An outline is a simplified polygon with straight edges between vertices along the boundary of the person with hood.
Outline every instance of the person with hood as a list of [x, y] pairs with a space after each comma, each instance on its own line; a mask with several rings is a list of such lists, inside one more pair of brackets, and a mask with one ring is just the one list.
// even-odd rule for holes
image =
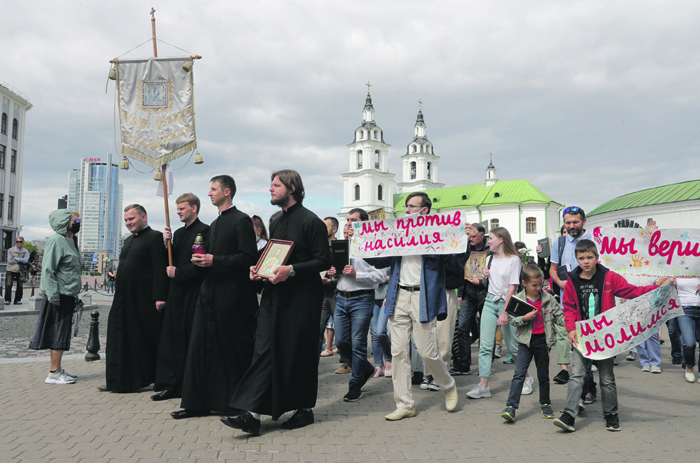
[[42, 266], [41, 290], [44, 294], [44, 301], [29, 348], [35, 350], [50, 349], [50, 372], [45, 382], [51, 384], [73, 384], [78, 377], [68, 374], [61, 366], [62, 354], [70, 349], [71, 329], [76, 297], [81, 288], [81, 257], [75, 236], [79, 231], [81, 223], [78, 212], [71, 212], [65, 209], [59, 209], [49, 215], [50, 225], [56, 233], [46, 241]]

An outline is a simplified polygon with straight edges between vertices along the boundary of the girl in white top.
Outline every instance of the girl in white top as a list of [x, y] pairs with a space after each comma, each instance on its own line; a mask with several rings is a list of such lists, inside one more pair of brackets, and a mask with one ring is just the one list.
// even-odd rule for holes
[[[467, 397], [475, 399], [486, 397], [491, 397], [490, 389], [488, 383], [491, 372], [491, 367], [497, 326], [501, 326], [506, 346], [515, 360], [517, 356], [517, 342], [515, 336], [515, 328], [508, 323], [508, 319], [505, 309], [510, 299], [515, 293], [519, 284], [522, 265], [519, 254], [514, 247], [509, 231], [502, 227], [492, 229], [489, 235], [489, 246], [493, 256], [487, 258], [488, 266], [483, 272], [488, 281], [488, 291], [481, 317], [479, 359], [479, 369], [480, 383], [467, 393]], [[523, 390], [523, 394], [531, 393], [532, 377], [527, 376]]]
[[680, 302], [683, 308], [683, 315], [678, 317], [678, 324], [680, 328], [684, 353], [684, 362], [686, 366], [685, 379], [689, 382], [695, 382], [696, 378], [694, 371], [696, 363], [696, 359], [695, 355], [697, 342], [696, 333], [697, 328], [700, 323], [700, 278], [677, 278], [676, 281]]

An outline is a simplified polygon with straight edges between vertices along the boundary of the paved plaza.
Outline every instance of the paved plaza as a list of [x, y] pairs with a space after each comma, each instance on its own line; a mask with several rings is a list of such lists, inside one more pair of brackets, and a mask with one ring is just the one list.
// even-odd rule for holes
[[[600, 401], [593, 403], [576, 421], [576, 433], [566, 434], [539, 414], [537, 384], [532, 395], [523, 397], [515, 423], [506, 423], [499, 416], [504, 407], [514, 366], [496, 361], [491, 382], [493, 398], [476, 400], [465, 399], [465, 393], [478, 381], [475, 376], [457, 377], [461, 403], [453, 414], [445, 411], [444, 394], [413, 388], [418, 417], [388, 423], [383, 416], [395, 409], [390, 379], [370, 379], [360, 402], [346, 403], [341, 399], [347, 390], [348, 375], [334, 375], [339, 356], [320, 359], [319, 392], [315, 424], [298, 430], [283, 430], [278, 424], [290, 417], [288, 413], [277, 423], [263, 416], [262, 435], [256, 438], [223, 426], [216, 416], [177, 421], [168, 414], [179, 408], [179, 400], [150, 402], [151, 393], [117, 394], [100, 392], [95, 386], [104, 383], [104, 360], [88, 364], [79, 353], [64, 360], [64, 369], [80, 377], [74, 385], [51, 385], [43, 383], [48, 371], [48, 358], [19, 357], [0, 350], [0, 446], [2, 462], [120, 462], [235, 461], [239, 460], [348, 462], [383, 461], [564, 462], [610, 462], [629, 461], [694, 462], [698, 460], [698, 445], [700, 383], [686, 384], [680, 366], [670, 364], [670, 349], [667, 342], [662, 348], [664, 359], [662, 375], [641, 372], [638, 362], [626, 362], [622, 356], [616, 369], [622, 431], [615, 434], [604, 429]], [[566, 386], [552, 385], [552, 400], [557, 416], [564, 405]], [[17, 345], [6, 338], [2, 345]], [[558, 371], [553, 364], [552, 376]]]

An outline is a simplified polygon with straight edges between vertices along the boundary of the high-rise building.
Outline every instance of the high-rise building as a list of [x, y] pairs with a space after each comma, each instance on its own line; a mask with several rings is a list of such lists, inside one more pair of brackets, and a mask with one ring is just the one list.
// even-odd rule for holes
[[26, 113], [32, 106], [27, 97], [0, 81], [0, 213], [0, 248], [8, 249], [14, 245], [14, 240], [20, 228], [20, 222], [24, 136]]
[[[112, 155], [108, 153], [106, 159], [86, 157], [81, 161], [81, 168], [70, 171], [69, 180], [68, 210], [78, 210], [82, 219], [81, 230], [78, 235], [78, 243], [83, 255], [83, 262], [86, 269], [98, 271], [103, 271], [99, 263], [117, 258], [120, 251], [121, 212], [122, 207], [123, 187], [118, 183], [119, 173], [119, 166], [112, 163]], [[108, 256], [105, 260], [103, 255]]]

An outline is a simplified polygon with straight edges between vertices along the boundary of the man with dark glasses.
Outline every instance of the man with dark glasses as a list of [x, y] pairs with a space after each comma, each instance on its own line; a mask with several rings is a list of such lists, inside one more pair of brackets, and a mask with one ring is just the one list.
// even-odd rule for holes
[[23, 293], [23, 287], [20, 270], [21, 271], [20, 264], [27, 264], [29, 257], [29, 252], [23, 248], [24, 238], [20, 236], [15, 239], [16, 246], [11, 248], [7, 252], [7, 265], [5, 291], [5, 304], [9, 305], [11, 301], [11, 297], [13, 282], [16, 278], [17, 284], [17, 289], [15, 294], [14, 303], [16, 305], [20, 305]]

